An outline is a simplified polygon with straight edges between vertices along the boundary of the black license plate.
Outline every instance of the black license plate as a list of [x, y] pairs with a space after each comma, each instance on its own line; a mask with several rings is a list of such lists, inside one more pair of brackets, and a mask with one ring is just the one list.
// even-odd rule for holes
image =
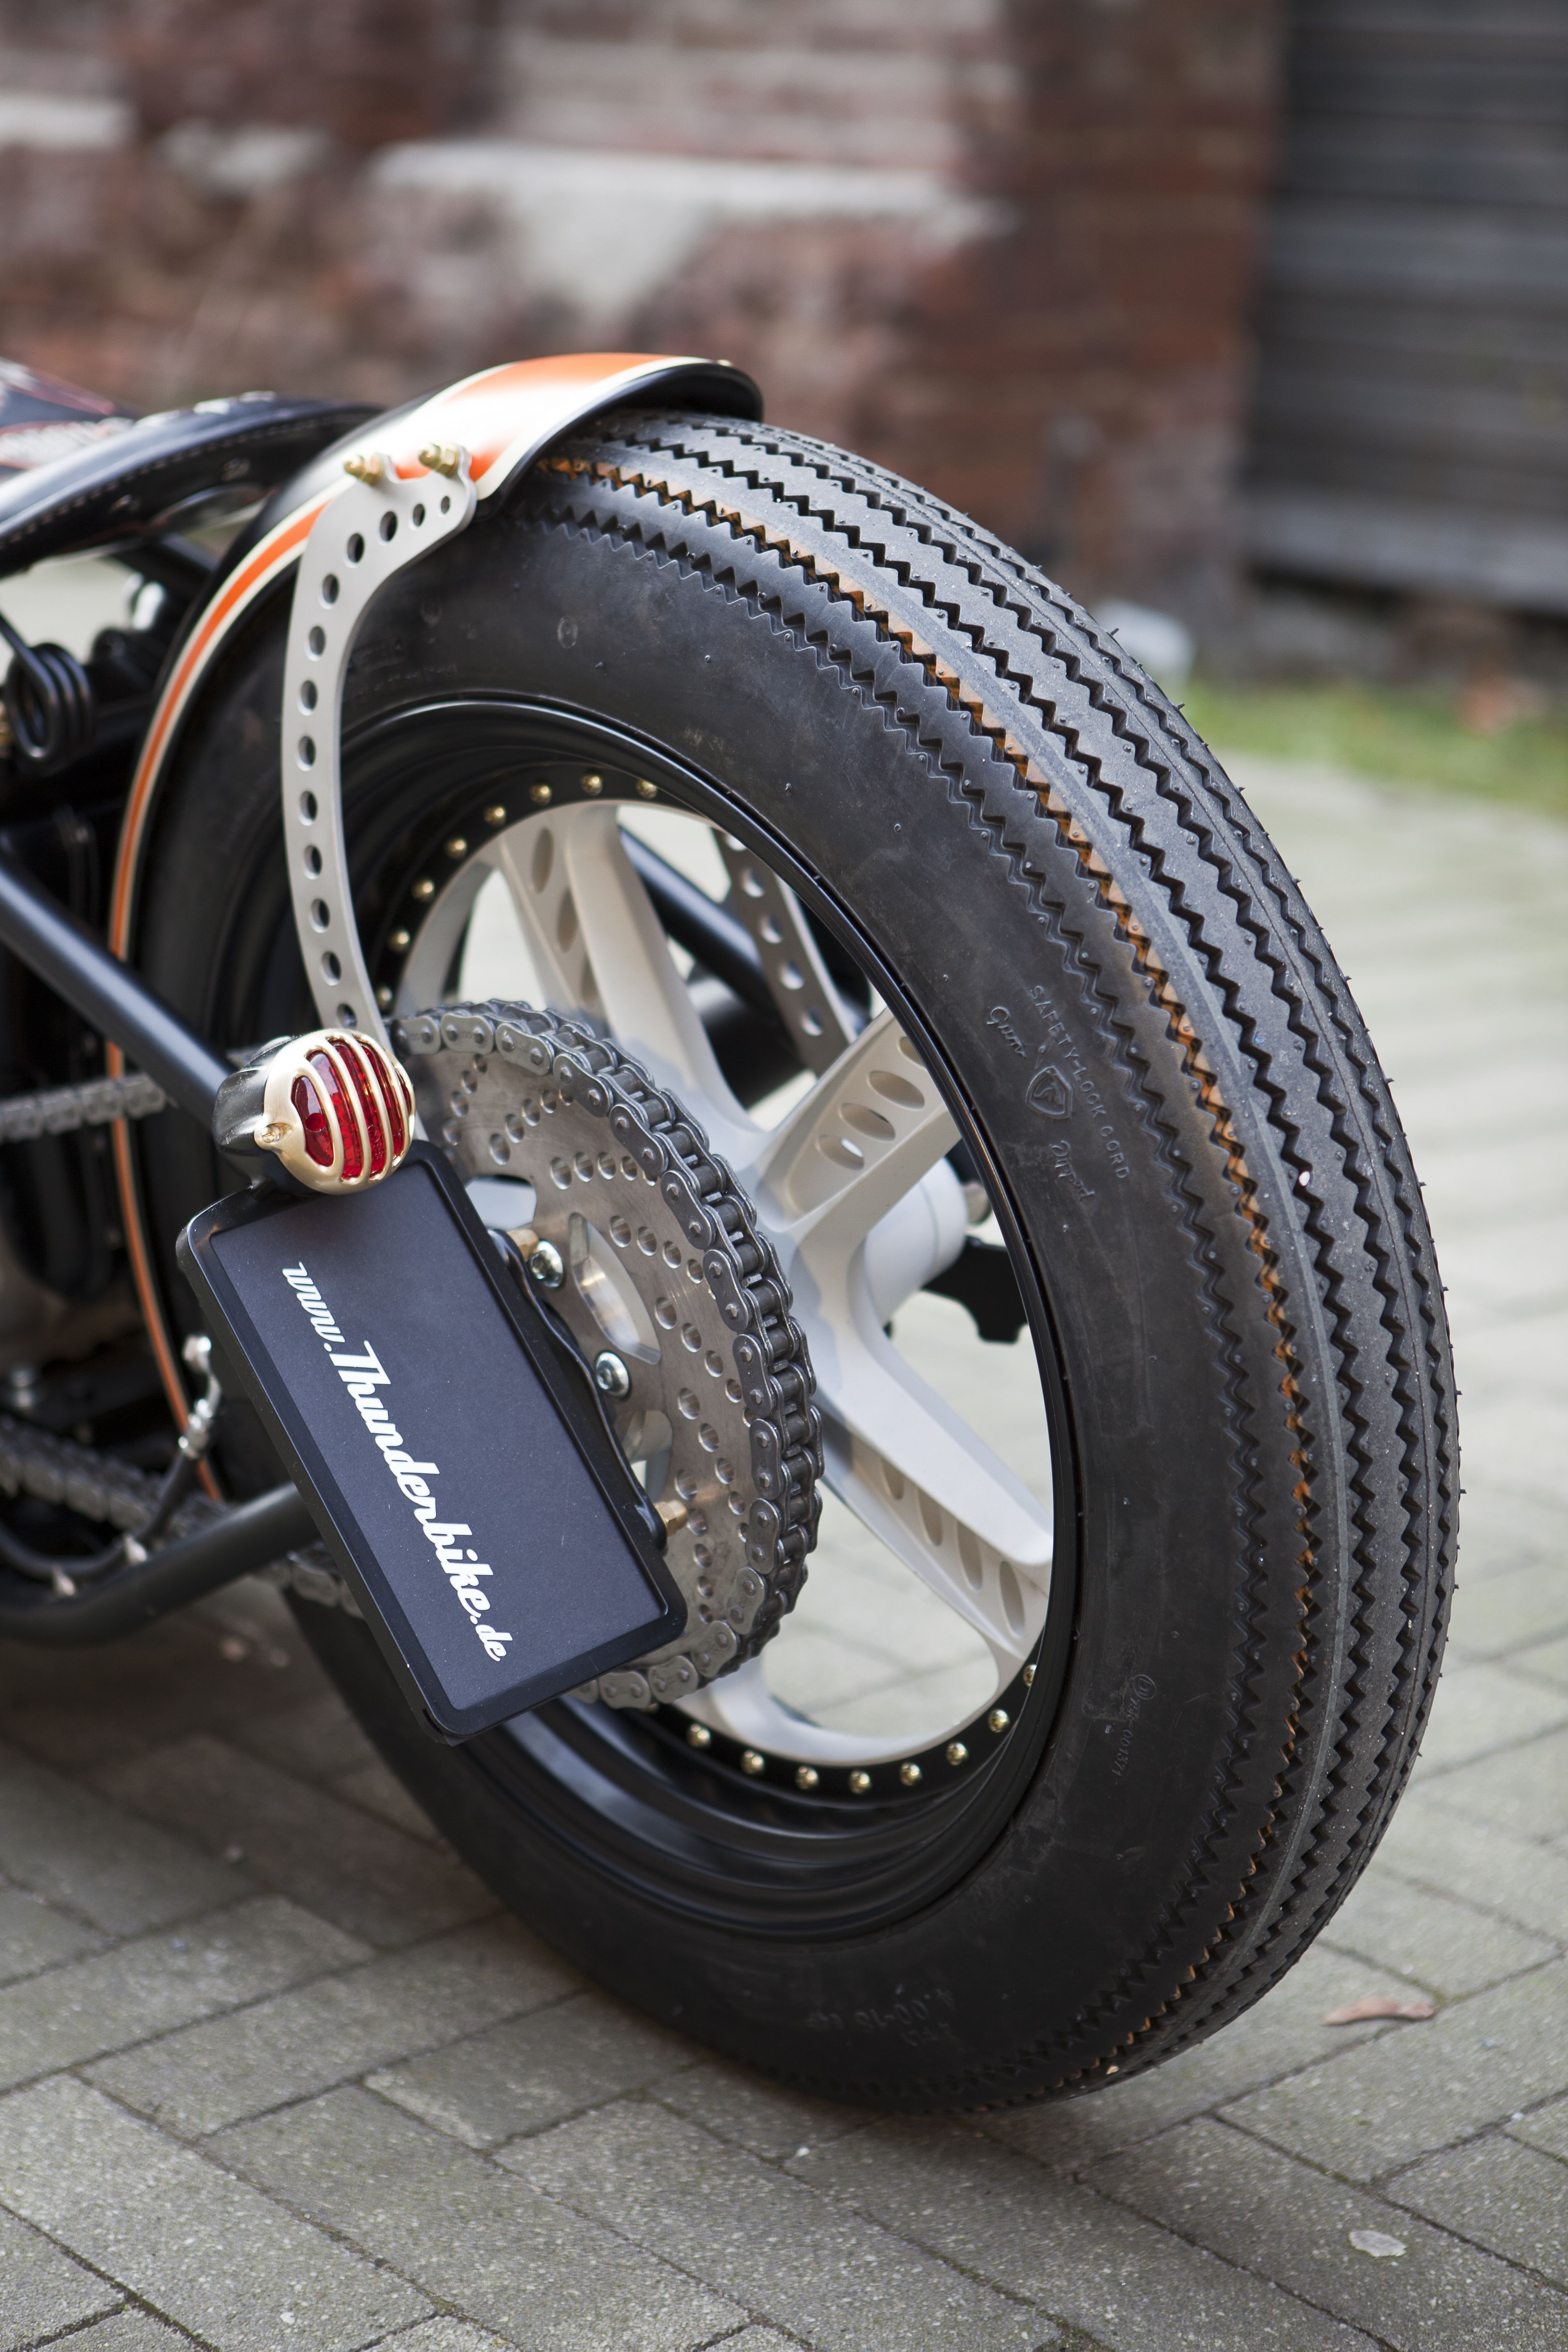
[[270, 1191], [233, 1195], [196, 1216], [181, 1240], [180, 1263], [403, 1686], [447, 1737], [468, 1737], [655, 1648], [684, 1629], [685, 1605], [661, 1559], [658, 1522], [595, 1421], [594, 1402], [516, 1286], [447, 1162], [428, 1147], [417, 1145], [397, 1174], [360, 1196], [303, 1198]]

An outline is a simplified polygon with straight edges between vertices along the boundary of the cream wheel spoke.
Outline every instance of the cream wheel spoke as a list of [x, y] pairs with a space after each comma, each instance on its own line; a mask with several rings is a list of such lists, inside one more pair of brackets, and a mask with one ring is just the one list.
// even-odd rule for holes
[[531, 820], [495, 844], [493, 860], [504, 877], [548, 1001], [560, 1013], [583, 1013], [605, 1022], [616, 1042], [639, 1060], [657, 1082], [676, 1091], [709, 1129], [715, 1147], [728, 1157], [750, 1157], [755, 1128], [728, 1087], [651, 903], [626, 853], [614, 806], [578, 807]]
[[746, 1174], [774, 1244], [788, 1261], [800, 1257], [816, 1276], [825, 1297], [837, 1287], [849, 1257], [872, 1229], [912, 1191], [957, 1140], [957, 1129], [922, 1062], [889, 1012], [876, 1017], [775, 1129], [763, 1137]]
[[1005, 1677], [1026, 1658], [1044, 1624], [1052, 1557], [1052, 1512], [1015, 1476], [975, 1432], [904, 1362], [879, 1328], [858, 1331], [826, 1367], [814, 1343], [828, 1486], [926, 1587], [985, 1640]]

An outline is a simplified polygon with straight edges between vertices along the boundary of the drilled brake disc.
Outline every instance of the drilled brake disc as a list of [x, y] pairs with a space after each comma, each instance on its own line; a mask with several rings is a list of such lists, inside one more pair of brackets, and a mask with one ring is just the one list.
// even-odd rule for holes
[[412, 1015], [396, 1025], [395, 1043], [408, 1064], [426, 1132], [444, 1142], [466, 1174], [526, 1179], [536, 1193], [524, 1244], [531, 1271], [590, 1360], [607, 1352], [625, 1371], [626, 1394], [605, 1400], [627, 1461], [643, 1464], [650, 1496], [685, 1506], [669, 1536], [667, 1560], [689, 1604], [686, 1633], [634, 1666], [602, 1675], [574, 1695], [636, 1708], [677, 1700], [756, 1654], [798, 1597], [818, 1524], [822, 1447], [810, 1363], [784, 1277], [748, 1200], [684, 1108], [616, 1046], [582, 1026], [520, 1004], [488, 1003]]

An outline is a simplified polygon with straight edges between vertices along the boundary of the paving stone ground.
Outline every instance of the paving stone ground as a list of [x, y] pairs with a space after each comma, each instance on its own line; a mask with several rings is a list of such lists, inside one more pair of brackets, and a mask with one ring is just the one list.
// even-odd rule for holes
[[[119, 1648], [77, 1659], [0, 1650], [0, 2352], [60, 2341], [83, 2352], [345, 2352], [383, 2344], [405, 2352], [1168, 2352], [1538, 2351], [1568, 2346], [1568, 1590], [1561, 1528], [1568, 1491], [1568, 828], [1335, 776], [1238, 761], [1243, 782], [1324, 919], [1371, 1022], [1410, 1129], [1439, 1241], [1465, 1391], [1466, 1496], [1462, 1583], [1435, 1722], [1408, 1795], [1365, 1880], [1303, 1963], [1248, 2016], [1155, 2074], [1073, 2105], [939, 2122], [887, 2121], [801, 2099], [711, 2058], [608, 2001], [497, 1910], [389, 1778], [310, 1661], [271, 1588], [247, 1584]], [[1430, 1998], [1431, 2021], [1327, 2028], [1325, 2014], [1367, 1993]]]

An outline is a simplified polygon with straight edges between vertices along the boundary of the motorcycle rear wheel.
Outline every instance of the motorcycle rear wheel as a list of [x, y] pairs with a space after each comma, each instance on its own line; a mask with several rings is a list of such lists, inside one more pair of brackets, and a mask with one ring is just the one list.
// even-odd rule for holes
[[[951, 2108], [1096, 2087], [1205, 2038], [1272, 1985], [1333, 1914], [1376, 1844], [1414, 1755], [1436, 1681], [1454, 1546], [1453, 1392], [1440, 1291], [1417, 1189], [1388, 1092], [1343, 978], [1262, 829], [1169, 702], [1071, 599], [964, 519], [879, 469], [795, 436], [721, 417], [626, 414], [561, 446], [467, 534], [392, 583], [371, 615], [351, 669], [344, 719], [344, 801], [359, 919], [373, 974], [396, 997], [490, 826], [537, 844], [545, 814], [665, 807], [735, 841], [795, 894], [848, 998], [888, 1006], [942, 1092], [1016, 1276], [1041, 1400], [1034, 1492], [1048, 1497], [1049, 1559], [1018, 1568], [1016, 1623], [984, 1548], [975, 1603], [1013, 1666], [971, 1715], [873, 1736], [863, 1794], [826, 1763], [811, 1789], [809, 1733], [747, 1768], [740, 1739], [695, 1748], [674, 1721], [563, 1700], [458, 1749], [424, 1737], [352, 1615], [296, 1603], [325, 1665], [413, 1793], [509, 1904], [601, 1983], [719, 2049], [816, 2093], [896, 2108]], [[288, 911], [277, 772], [284, 604], [250, 617], [184, 733], [145, 849], [136, 934], [142, 970], [189, 1017], [228, 1045], [312, 1024]], [[172, 1236], [226, 1181], [197, 1137], [150, 1129], [140, 1139], [146, 1217], [173, 1314], [188, 1322]], [[960, 1550], [963, 1512], [889, 1455], [891, 1477], [917, 1489], [904, 1562]], [[269, 1475], [259, 1451], [231, 1438], [225, 1465], [237, 1487]], [[833, 1592], [826, 1544], [806, 1585]], [[462, 924], [444, 994], [461, 992]]]

